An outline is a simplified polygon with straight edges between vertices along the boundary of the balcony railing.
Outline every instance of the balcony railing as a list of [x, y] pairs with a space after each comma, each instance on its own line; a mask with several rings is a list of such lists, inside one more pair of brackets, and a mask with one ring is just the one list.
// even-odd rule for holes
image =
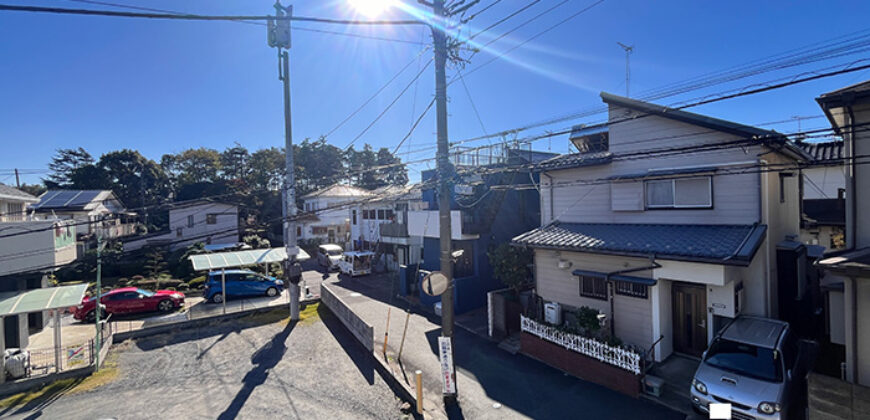
[[380, 233], [380, 237], [409, 237], [407, 224], [393, 223], [384, 223], [379, 225]]

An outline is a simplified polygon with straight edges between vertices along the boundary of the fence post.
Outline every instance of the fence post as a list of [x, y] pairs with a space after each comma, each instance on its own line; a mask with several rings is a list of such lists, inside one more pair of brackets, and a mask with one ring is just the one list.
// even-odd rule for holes
[[415, 370], [416, 382], [416, 408], [418, 414], [423, 414], [423, 401], [422, 378], [422, 370]]
[[390, 319], [390, 317], [391, 307], [388, 307], [388, 311], [387, 318], [385, 333], [383, 348], [383, 353], [386, 359], [386, 353], [388, 338]]
[[409, 311], [407, 312], [406, 313], [406, 318], [401, 341], [400, 348], [398, 353], [397, 360], [401, 361], [401, 357], [403, 349], [403, 347], [406, 335], [408, 324], [409, 323], [410, 311]]
[[89, 361], [91, 365], [93, 365], [95, 360], [94, 357], [94, 339], [90, 339], [89, 342]]

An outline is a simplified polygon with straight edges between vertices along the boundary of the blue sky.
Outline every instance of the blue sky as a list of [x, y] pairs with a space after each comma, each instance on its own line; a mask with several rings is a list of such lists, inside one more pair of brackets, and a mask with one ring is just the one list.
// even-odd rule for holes
[[[83, 147], [96, 156], [120, 148], [136, 149], [156, 161], [163, 154], [201, 146], [222, 150], [237, 142], [251, 149], [283, 145], [282, 97], [274, 49], [267, 47], [263, 26], [226, 22], [189, 22], [0, 12], [0, 182], [15, 183], [8, 171], [15, 167], [28, 170], [22, 181], [37, 182], [56, 148]], [[642, 1], [606, 1], [489, 65], [465, 77], [471, 99], [459, 81], [449, 89], [449, 133], [451, 141], [482, 135], [483, 130], [471, 107], [473, 99], [487, 132], [495, 132], [601, 105], [599, 91], [625, 94], [625, 56], [616, 41], [636, 46], [631, 59], [631, 95], [869, 28], [870, 2]], [[294, 30], [291, 60], [294, 138], [299, 141], [329, 132], [416, 55], [431, 38], [422, 27], [351, 28], [300, 23], [296, 26], [414, 41], [401, 43]], [[814, 100], [821, 93], [870, 78], [870, 70], [821, 80], [771, 92], [694, 108], [693, 111], [750, 124], [822, 115]], [[431, 67], [383, 118], [357, 142], [394, 148], [434, 94], [434, 77]], [[117, 0], [113, 3], [205, 14], [273, 14], [272, 0]], [[378, 115], [431, 57], [429, 50], [357, 115], [329, 137], [329, 142], [343, 148]], [[665, 104], [869, 57], [867, 52], [760, 75], [656, 101]], [[496, 52], [506, 50], [593, 2], [572, 0], [492, 45]], [[360, 17], [343, 1], [296, 1], [295, 15], [327, 17]], [[482, 28], [527, 4], [528, 0], [504, 0], [469, 23], [468, 31]], [[403, 153], [435, 144], [434, 108], [402, 148]], [[479, 38], [482, 42], [503, 33], [559, 2], [544, 0]], [[61, 7], [122, 10], [67, 0], [28, 2], [5, 0], [5, 4], [35, 4]], [[535, 149], [568, 152], [566, 136], [536, 142]], [[560, 129], [576, 123], [601, 121], [602, 114], [531, 130], [526, 135]], [[465, 67], [467, 73], [493, 56], [484, 50]], [[823, 118], [803, 120], [802, 129], [827, 126]], [[786, 132], [797, 131], [797, 121], [767, 127]], [[410, 171], [413, 180], [428, 166], [422, 163]], [[431, 157], [433, 151], [401, 156], [414, 159]], [[407, 18], [399, 10], [383, 18]]]

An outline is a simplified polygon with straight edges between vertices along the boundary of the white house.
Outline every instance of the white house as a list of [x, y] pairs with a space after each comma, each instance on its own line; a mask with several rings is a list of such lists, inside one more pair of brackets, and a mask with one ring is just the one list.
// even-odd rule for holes
[[[17, 292], [48, 287], [48, 274], [76, 259], [77, 251], [75, 244], [76, 228], [73, 222], [64, 220], [31, 220], [25, 212], [25, 206], [39, 201], [36, 197], [0, 183], [0, 244], [0, 293]], [[47, 319], [41, 312], [28, 314], [8, 316], [4, 320], [4, 333], [7, 347], [27, 347], [30, 329], [42, 329]]]
[[173, 206], [169, 210], [169, 230], [138, 237], [124, 243], [124, 251], [131, 251], [139, 249], [145, 246], [168, 246], [171, 251], [199, 242], [209, 245], [220, 244], [235, 244], [239, 242], [240, 230], [238, 205], [204, 200], [200, 200]]
[[317, 191], [303, 196], [303, 211], [297, 224], [297, 238], [303, 240], [315, 240], [325, 243], [335, 243], [348, 249], [351, 242], [351, 213], [350, 208], [358, 205], [366, 199], [373, 197], [372, 192], [361, 188], [343, 184], [335, 184]]
[[385, 262], [388, 270], [398, 270], [398, 266], [418, 263], [421, 259], [423, 243], [423, 235], [409, 235], [409, 212], [425, 210], [429, 207], [426, 202], [422, 200], [422, 190], [420, 184], [406, 186], [389, 186], [376, 189], [372, 193], [379, 198], [374, 201], [368, 202], [351, 209], [352, 219], [351, 229], [355, 248], [375, 250], [386, 256]]
[[813, 165], [801, 170], [802, 215], [801, 226], [801, 242], [812, 245], [820, 245], [830, 250], [845, 248], [845, 198], [846, 174], [843, 159], [843, 141], [830, 141], [826, 142], [812, 143], [801, 142], [797, 144], [812, 157]]
[[26, 209], [28, 205], [38, 202], [39, 198], [20, 190], [0, 183], [0, 222], [23, 221], [26, 216]]
[[845, 379], [851, 383], [870, 387], [870, 210], [870, 159], [870, 135], [864, 126], [870, 123], [870, 80], [819, 96], [817, 100], [838, 135], [843, 138], [843, 155], [845, 172], [846, 222], [845, 231], [846, 249], [819, 262], [819, 266], [826, 270], [821, 284], [828, 289], [828, 329], [831, 342], [845, 346]]
[[624, 342], [651, 353], [651, 358], [659, 362], [675, 352], [699, 356], [715, 333], [739, 313], [778, 316], [777, 244], [791, 235], [799, 235], [799, 191], [796, 171], [766, 169], [789, 167], [810, 157], [779, 133], [610, 94], [600, 94], [609, 107], [609, 122], [600, 126], [576, 127], [570, 138], [581, 152], [556, 157], [538, 165], [542, 172], [540, 187], [542, 226], [512, 239], [514, 244], [533, 248], [537, 295], [545, 302], [559, 303], [563, 311], [590, 306], [606, 316], [607, 327]]
[[37, 218], [43, 220], [72, 220], [76, 222], [79, 254], [96, 246], [96, 232], [99, 228], [104, 239], [119, 238], [135, 234], [137, 223], [135, 213], [126, 211], [124, 206], [111, 190], [49, 190], [41, 195], [38, 202], [30, 205], [28, 209]]

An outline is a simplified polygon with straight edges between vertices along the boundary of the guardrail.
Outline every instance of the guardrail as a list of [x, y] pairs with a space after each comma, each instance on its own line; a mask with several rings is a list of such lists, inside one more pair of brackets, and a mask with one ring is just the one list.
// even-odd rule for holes
[[609, 345], [596, 340], [565, 332], [560, 331], [554, 327], [538, 322], [521, 315], [521, 327], [522, 331], [558, 345], [575, 352], [598, 360], [605, 363], [615, 366], [640, 376], [642, 370], [642, 359], [641, 355], [633, 351]]

